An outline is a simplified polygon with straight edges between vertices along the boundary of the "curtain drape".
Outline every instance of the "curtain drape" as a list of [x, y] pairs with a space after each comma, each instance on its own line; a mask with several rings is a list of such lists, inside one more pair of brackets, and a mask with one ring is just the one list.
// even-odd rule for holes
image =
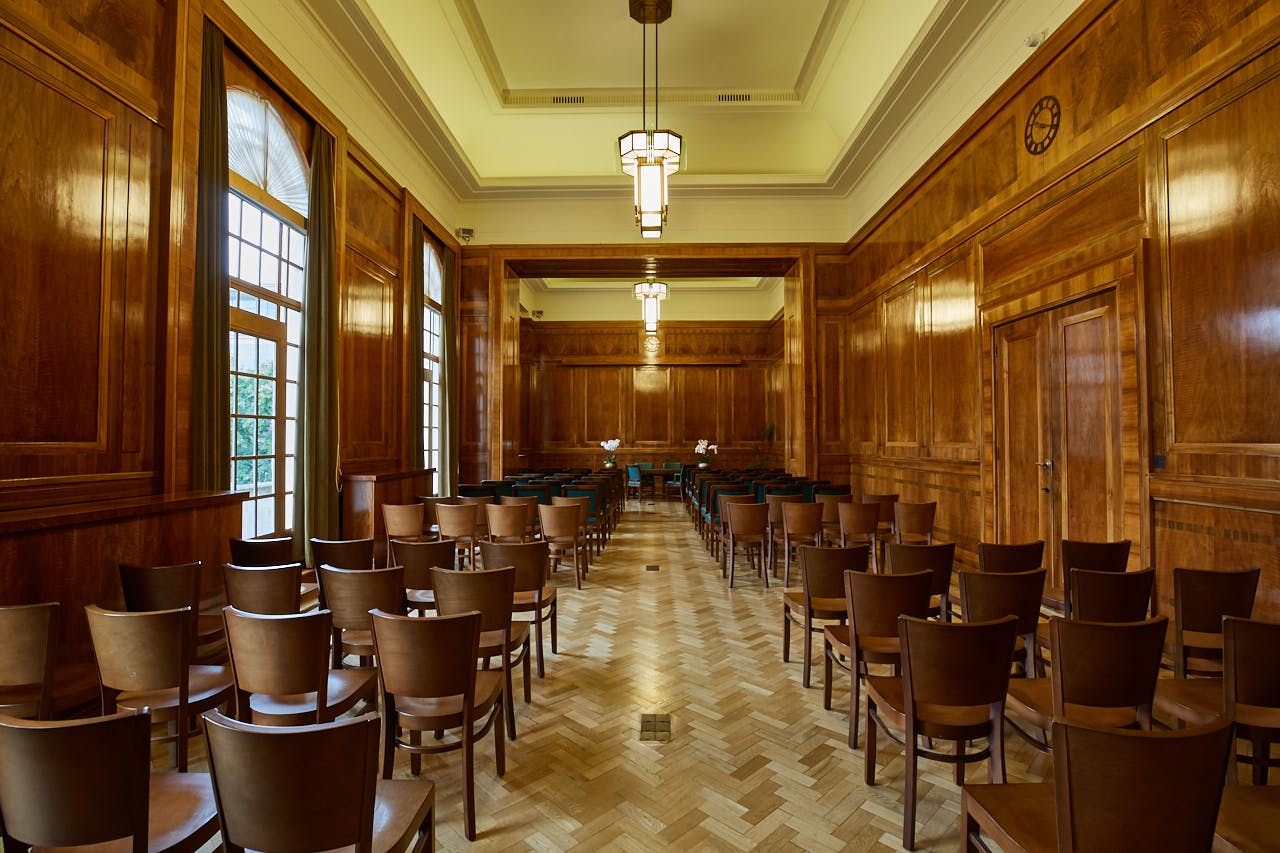
[[223, 62], [224, 40], [222, 32], [209, 21], [204, 22], [199, 145], [197, 172], [196, 251], [194, 278], [190, 438], [192, 455], [191, 486], [197, 490], [228, 490], [231, 485], [230, 459], [229, 324], [227, 245], [228, 222], [227, 197], [229, 189], [226, 90]]
[[340, 470], [338, 424], [339, 389], [337, 382], [337, 267], [335, 175], [335, 140], [324, 128], [316, 126], [312, 140], [311, 189], [308, 215], [308, 251], [302, 329], [298, 458], [296, 470], [294, 535], [296, 552], [304, 554], [308, 538], [339, 538]]
[[457, 364], [458, 364], [456, 276], [457, 255], [446, 246], [441, 246], [440, 250], [444, 279], [442, 283], [442, 329], [443, 335], [441, 372], [443, 378], [441, 424], [441, 459], [435, 479], [438, 495], [452, 495], [456, 487], [459, 441], [459, 432], [457, 428], [458, 394]]

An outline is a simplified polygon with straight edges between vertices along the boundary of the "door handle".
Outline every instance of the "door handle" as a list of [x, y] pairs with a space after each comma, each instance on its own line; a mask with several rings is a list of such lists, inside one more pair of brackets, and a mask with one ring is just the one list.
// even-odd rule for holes
[[1047, 473], [1051, 473], [1054, 467], [1053, 460], [1047, 457], [1043, 462], [1037, 462], [1035, 465], [1044, 469]]

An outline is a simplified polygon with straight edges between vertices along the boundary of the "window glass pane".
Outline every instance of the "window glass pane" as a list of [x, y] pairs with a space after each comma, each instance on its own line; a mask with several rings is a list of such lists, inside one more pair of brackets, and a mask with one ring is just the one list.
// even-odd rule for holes
[[259, 280], [259, 251], [247, 242], [241, 242], [240, 253], [238, 279], [250, 284], [257, 284]]
[[234, 456], [239, 457], [253, 456], [254, 440], [255, 435], [253, 419], [245, 418], [235, 418], [235, 449]]
[[280, 255], [280, 244], [281, 222], [273, 216], [263, 216], [262, 221], [262, 236], [259, 244], [263, 250], [274, 255]]
[[273, 456], [275, 451], [274, 430], [275, 425], [273, 420], [265, 418], [257, 420], [257, 446], [256, 451], [259, 456]]
[[260, 375], [270, 377], [275, 375], [275, 369], [277, 345], [274, 341], [263, 339], [258, 350], [257, 371]]
[[285, 412], [287, 418], [297, 418], [297, 391], [298, 385], [294, 382], [290, 382], [286, 384], [285, 397], [286, 403]]
[[257, 313], [261, 316], [273, 320], [277, 319], [278, 307], [274, 304], [264, 299], [259, 301], [258, 309]]
[[242, 221], [239, 233], [243, 240], [255, 244], [259, 243], [261, 236], [262, 213], [256, 205], [250, 204], [243, 204]]
[[292, 309], [287, 309], [286, 314], [286, 339], [289, 344], [296, 345], [300, 345], [301, 341], [301, 313]]
[[279, 262], [277, 258], [263, 253], [262, 260], [260, 282], [262, 286], [273, 291], [278, 291], [279, 269]]
[[239, 269], [240, 253], [240, 241], [234, 237], [228, 237], [228, 274], [235, 279], [240, 277]]
[[275, 459], [259, 459], [256, 464], [257, 466], [257, 485], [259, 494], [269, 494], [273, 492], [274, 479]]
[[234, 411], [238, 414], [254, 415], [256, 411], [256, 383], [252, 377], [237, 376], [234, 403]]
[[241, 215], [241, 203], [239, 197], [232, 193], [228, 193], [228, 229], [230, 234], [238, 234], [240, 229]]
[[305, 266], [306, 256], [306, 247], [305, 236], [302, 232], [295, 229], [290, 229], [289, 250], [288, 254], [290, 263], [300, 268]]
[[257, 513], [257, 528], [259, 532], [275, 532], [275, 500], [270, 498], [265, 498], [255, 501]]
[[257, 407], [257, 414], [261, 416], [273, 416], [275, 413], [275, 405], [276, 381], [269, 379], [258, 379]]
[[292, 493], [284, 495], [284, 518], [283, 523], [285, 528], [277, 532], [283, 533], [285, 529], [292, 528], [294, 516], [294, 497]]
[[253, 481], [253, 462], [246, 460], [236, 460], [234, 464], [234, 479], [233, 490], [238, 491], [243, 491], [252, 487]]
[[287, 267], [288, 286], [287, 288], [289, 297], [297, 301], [302, 301], [305, 293], [305, 284], [303, 270], [301, 267], [291, 265]]
[[258, 531], [255, 522], [256, 517], [255, 502], [251, 500], [246, 500], [242, 505], [242, 533], [245, 538], [251, 538], [257, 535]]

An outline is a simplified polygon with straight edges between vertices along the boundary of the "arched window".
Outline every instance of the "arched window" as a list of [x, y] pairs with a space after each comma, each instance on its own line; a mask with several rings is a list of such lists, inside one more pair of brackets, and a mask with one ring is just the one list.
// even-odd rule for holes
[[305, 276], [309, 170], [295, 138], [273, 105], [257, 93], [237, 88], [227, 89], [228, 157], [230, 171], [228, 255], [229, 267], [232, 489], [250, 494], [243, 506], [243, 537], [286, 534], [292, 527], [297, 444], [298, 390]]
[[441, 466], [443, 376], [442, 371], [443, 326], [442, 311], [444, 272], [439, 251], [430, 240], [425, 240], [423, 256], [424, 307], [423, 312], [423, 429], [424, 467], [440, 470]]

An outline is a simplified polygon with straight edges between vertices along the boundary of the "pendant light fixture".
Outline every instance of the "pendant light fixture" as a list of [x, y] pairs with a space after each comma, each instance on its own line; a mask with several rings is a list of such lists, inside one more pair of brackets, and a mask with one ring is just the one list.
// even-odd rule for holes
[[650, 278], [645, 281], [636, 283], [634, 289], [636, 299], [642, 302], [642, 316], [645, 326], [645, 331], [651, 334], [656, 333], [660, 311], [659, 304], [667, 297], [668, 285]]
[[[642, 128], [624, 133], [617, 142], [622, 171], [633, 178], [635, 217], [643, 238], [659, 238], [667, 219], [669, 178], [679, 170], [682, 153], [682, 137], [673, 131], [658, 128], [658, 24], [670, 17], [672, 0], [630, 0], [631, 16], [642, 24]], [[648, 107], [648, 47], [647, 28], [653, 24], [653, 105], [651, 113]]]

